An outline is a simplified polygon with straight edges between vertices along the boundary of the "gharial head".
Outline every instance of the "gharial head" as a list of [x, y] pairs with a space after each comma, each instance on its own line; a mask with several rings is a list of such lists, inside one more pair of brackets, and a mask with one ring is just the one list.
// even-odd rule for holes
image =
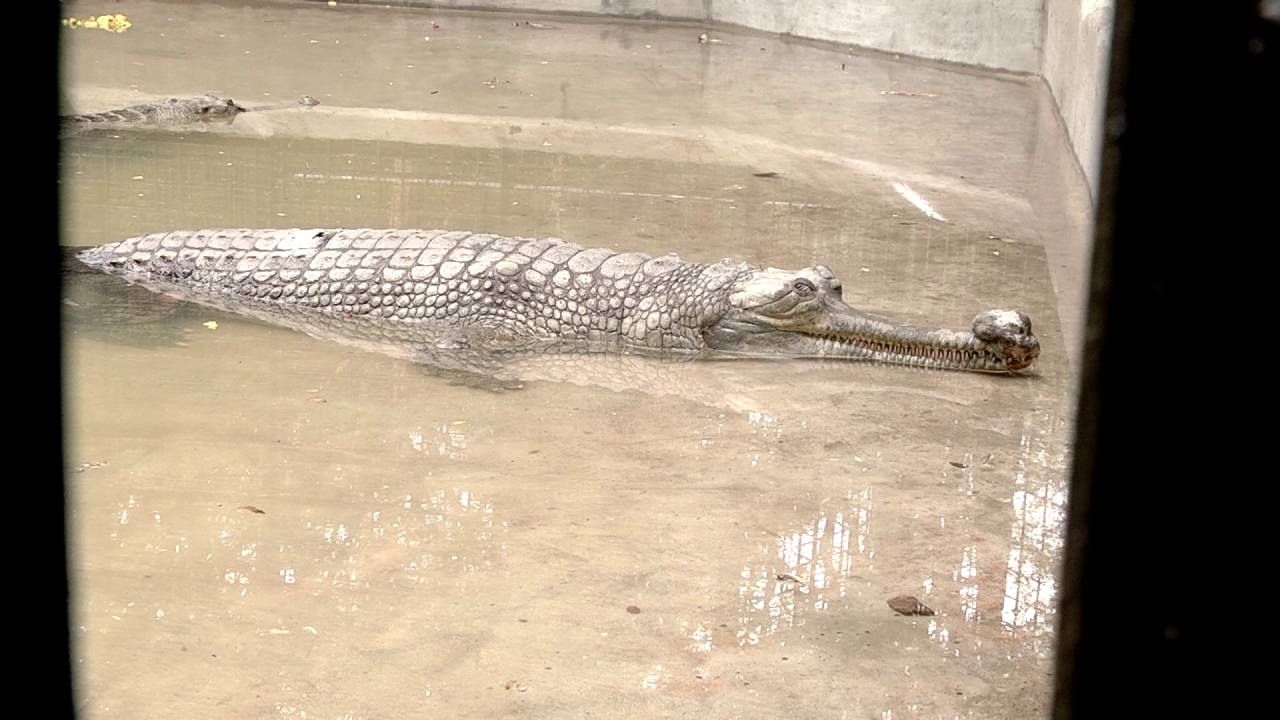
[[[197, 112], [205, 119], [232, 119], [242, 112], [247, 112], [248, 109], [229, 98], [224, 98], [211, 94], [206, 94], [196, 98], [197, 104]], [[175, 99], [170, 102], [180, 102]]]
[[768, 268], [744, 268], [729, 287], [728, 308], [703, 327], [703, 340], [710, 349], [728, 353], [862, 359], [927, 368], [1011, 373], [1027, 369], [1039, 357], [1040, 347], [1027, 315], [1017, 310], [991, 309], [976, 316], [969, 331], [915, 328], [878, 319], [848, 307], [842, 299], [842, 283], [827, 267], [820, 265], [797, 271]]

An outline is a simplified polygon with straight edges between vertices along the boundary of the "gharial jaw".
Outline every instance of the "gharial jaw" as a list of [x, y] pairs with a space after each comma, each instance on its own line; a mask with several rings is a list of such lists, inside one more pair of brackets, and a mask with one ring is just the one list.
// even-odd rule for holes
[[1031, 367], [1040, 354], [1040, 345], [1027, 315], [1017, 310], [997, 309], [985, 311], [975, 317], [970, 331], [920, 328], [888, 322], [853, 309], [843, 302], [841, 283], [827, 267], [819, 266], [799, 271], [756, 269], [743, 274], [732, 288], [728, 310], [703, 332], [707, 347], [726, 354], [860, 359], [925, 368], [982, 372], [1015, 373]]

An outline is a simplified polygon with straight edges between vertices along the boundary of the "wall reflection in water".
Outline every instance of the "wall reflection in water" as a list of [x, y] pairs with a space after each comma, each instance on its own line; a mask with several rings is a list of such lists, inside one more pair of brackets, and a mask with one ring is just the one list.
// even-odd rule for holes
[[[272, 581], [364, 593], [373, 587], [438, 581], [443, 577], [455, 579], [494, 566], [504, 546], [501, 538], [507, 531], [507, 523], [496, 519], [493, 505], [464, 488], [447, 490], [432, 490], [422, 495], [381, 491], [372, 494], [377, 508], [352, 518], [302, 524], [304, 540], [277, 546], [249, 541], [242, 521], [235, 515], [222, 516], [227, 523], [217, 538], [228, 561], [222, 574], [223, 590], [246, 598], [253, 583]], [[341, 599], [338, 610], [353, 611], [359, 608], [356, 596]]]
[[414, 450], [420, 452], [429, 452], [434, 451], [436, 455], [455, 460], [464, 459], [467, 446], [467, 433], [465, 429], [465, 421], [457, 420], [447, 423], [439, 423], [431, 427], [428, 435], [421, 428], [409, 433], [409, 440]]
[[867, 488], [857, 492], [850, 491], [839, 510], [822, 512], [811, 522], [796, 530], [778, 536], [772, 546], [772, 562], [743, 566], [738, 591], [740, 613], [736, 637], [737, 645], [754, 645], [764, 637], [802, 623], [805, 612], [827, 610], [833, 598], [844, 598], [847, 593], [846, 580], [854, 571], [856, 555], [870, 561], [874, 555], [870, 541], [872, 510], [872, 489]]
[[1053, 652], [1053, 635], [1057, 588], [1056, 577], [1063, 550], [1067, 500], [1066, 449], [1060, 445], [1050, 445], [1046, 439], [1066, 436], [1066, 431], [1044, 432], [1056, 419], [1046, 413], [1036, 419], [1037, 430], [1027, 429], [1022, 438], [1022, 451], [1014, 478], [1014, 490], [1011, 501], [1013, 516], [1001, 607], [1001, 622], [1011, 631], [1018, 630], [1031, 634], [1034, 653], [1047, 656]]
[[[953, 552], [948, 572], [923, 576], [917, 594], [939, 613], [920, 624], [930, 638], [949, 655], [958, 655], [956, 620], [966, 626], [966, 633], [994, 638], [998, 635], [1016, 643], [1012, 655], [1027, 653], [1043, 658], [1052, 655], [1058, 566], [1063, 547], [1066, 495], [1066, 448], [1049, 439], [1062, 436], [1052, 428], [1056, 421], [1052, 416], [1032, 415], [1007, 480], [989, 466], [966, 469], [959, 489], [966, 494], [997, 481], [1003, 487], [1001, 504], [1009, 507], [1005, 529], [997, 531], [1008, 539], [999, 550], [982, 541], [992, 520], [978, 511], [962, 516], [938, 518], [946, 533], [941, 553]], [[820, 510], [809, 523], [780, 534], [758, 550], [767, 560], [742, 567], [738, 587], [736, 643], [741, 646], [754, 645], [773, 633], [803, 625], [808, 614], [834, 609], [851, 593], [849, 579], [863, 572], [867, 582], [875, 583], [874, 486], [849, 492], [835, 508]], [[711, 632], [701, 625], [688, 634], [691, 651], [710, 652]], [[883, 513], [878, 534], [898, 542], [915, 542], [910, 529], [885, 527]], [[949, 552], [944, 542], [953, 537], [956, 541]], [[886, 598], [898, 592], [879, 588]], [[966, 645], [972, 653], [983, 643]]]
[[[1022, 435], [1011, 479], [1011, 492], [1004, 502], [1011, 507], [1007, 546], [997, 555], [979, 543], [966, 543], [950, 576], [957, 588], [960, 616], [969, 624], [998, 622], [1001, 636], [1020, 642], [1018, 646], [1036, 657], [1047, 658], [1053, 654], [1057, 588], [1056, 579], [1064, 543], [1067, 480], [1065, 474], [1067, 449], [1055, 439], [1066, 436], [1064, 429], [1054, 426], [1063, 422], [1049, 413], [1030, 414]], [[928, 636], [950, 652], [959, 653], [951, 644], [954, 635], [945, 612], [928, 623]], [[972, 470], [965, 470], [962, 488], [971, 492], [974, 486]], [[1000, 568], [984, 569], [983, 562], [1000, 562]], [[985, 599], [998, 592], [998, 603]]]

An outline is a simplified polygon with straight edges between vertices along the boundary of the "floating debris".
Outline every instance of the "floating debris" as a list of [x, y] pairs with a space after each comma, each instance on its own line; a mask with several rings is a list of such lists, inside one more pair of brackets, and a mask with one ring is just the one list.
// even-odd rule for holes
[[953, 461], [949, 461], [949, 464], [954, 467], [960, 469], [966, 469], [970, 467], [969, 465], [961, 462]]
[[217, 321], [209, 321], [204, 323], [203, 322], [203, 326], [210, 330], [215, 330], [219, 327]]
[[761, 178], [776, 178], [780, 176], [780, 173], [773, 171], [768, 171], [766, 172], [761, 172], [753, 173], [753, 176]]
[[779, 573], [775, 576], [778, 581], [798, 583], [805, 586], [807, 583], [794, 575], [787, 573]]
[[264, 510], [251, 505], [247, 505], [237, 508], [239, 509], [248, 511], [255, 514], [266, 514]]
[[910, 97], [914, 97], [935, 98], [939, 96], [937, 94], [890, 90], [880, 91], [880, 95], [886, 95]]
[[124, 14], [92, 16], [81, 19], [73, 17], [64, 18], [61, 22], [62, 26], [72, 29], [99, 29], [111, 32], [122, 33], [132, 25]]
[[935, 615], [935, 611], [926, 606], [913, 596], [907, 595], [901, 595], [889, 599], [887, 603], [891, 609], [900, 614], [910, 616], [931, 616]]
[[633, 605], [629, 605], [625, 608], [627, 613], [634, 614], [641, 614], [641, 609], [637, 606]]
[[108, 463], [104, 461], [102, 462], [97, 462], [83, 463], [73, 469], [73, 472], [80, 473], [84, 472], [88, 470], [97, 469], [106, 466]]

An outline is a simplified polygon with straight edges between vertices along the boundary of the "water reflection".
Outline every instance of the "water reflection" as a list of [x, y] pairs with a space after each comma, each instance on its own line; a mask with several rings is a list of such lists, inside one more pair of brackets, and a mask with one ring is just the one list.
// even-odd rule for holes
[[[940, 549], [947, 571], [928, 574], [921, 580], [917, 594], [939, 613], [920, 624], [927, 637], [949, 656], [960, 655], [956, 623], [963, 623], [966, 635], [978, 635], [977, 642], [965, 647], [976, 653], [992, 631], [1022, 641], [1013, 652], [1045, 657], [1052, 653], [1058, 565], [1062, 551], [1066, 500], [1066, 448], [1041, 428], [1064, 422], [1045, 412], [1030, 416], [1013, 460], [1012, 482], [1000, 504], [1009, 505], [998, 533], [1007, 540], [999, 550], [985, 542], [987, 518], [970, 515], [938, 516], [938, 528], [970, 539], [960, 546]], [[774, 633], [802, 626], [810, 614], [843, 607], [850, 594], [849, 578], [859, 572], [870, 572], [876, 555], [872, 524], [877, 493], [872, 485], [850, 493], [832, 509], [823, 509], [800, 527], [780, 534], [758, 550], [766, 559], [741, 567], [737, 591], [738, 618], [735, 639], [739, 646], [753, 646]], [[991, 456], [983, 454], [981, 462], [959, 469], [961, 492], [979, 502], [993, 478], [1001, 477]], [[708, 652], [713, 648], [711, 630], [701, 625], [687, 633], [689, 651]], [[917, 535], [901, 516], [894, 516], [895, 527], [881, 527], [881, 533], [892, 533], [895, 543]], [[920, 511], [909, 508], [913, 520], [920, 518]]]
[[[997, 618], [1003, 635], [1027, 641], [1018, 647], [1035, 656], [1047, 657], [1053, 654], [1057, 587], [1056, 577], [1064, 543], [1067, 482], [1065, 475], [1067, 449], [1058, 439], [1062, 432], [1045, 432], [1045, 427], [1060, 431], [1065, 422], [1049, 413], [1031, 414], [1020, 437], [1009, 499], [1001, 501], [1011, 507], [1006, 549], [997, 553], [975, 542], [965, 544], [951, 573], [961, 617], [970, 626]], [[960, 653], [952, 644], [954, 634], [945, 613], [928, 621], [927, 635], [949, 653]], [[977, 492], [979, 474], [970, 466], [963, 470], [960, 491], [971, 495]], [[935, 582], [931, 575], [924, 584], [926, 596], [934, 592]], [[999, 592], [999, 603], [983, 602], [983, 595]], [[999, 569], [984, 570], [983, 562], [1001, 562]], [[991, 468], [989, 455], [978, 468]]]
[[1052, 638], [1057, 591], [1056, 576], [1063, 549], [1067, 502], [1066, 449], [1054, 441], [1061, 433], [1045, 433], [1044, 428], [1059, 424], [1050, 413], [1037, 413], [1022, 437], [1018, 467], [1014, 474], [1014, 489], [1011, 505], [1014, 518], [1007, 557], [1001, 620], [1009, 630], [1021, 629], [1034, 637], [1030, 645], [1035, 653], [1046, 655], [1053, 651]]
[[807, 612], [828, 610], [833, 599], [842, 599], [848, 595], [847, 579], [853, 573], [857, 557], [869, 562], [874, 556], [870, 540], [873, 500], [872, 488], [868, 487], [858, 491], [849, 491], [839, 510], [820, 512], [813, 521], [776, 537], [771, 548], [771, 561], [741, 568], [738, 595], [739, 614], [736, 641], [739, 646], [755, 645], [768, 635], [803, 624]]
[[431, 436], [429, 437], [419, 428], [409, 433], [408, 437], [413, 448], [416, 452], [428, 453], [433, 449], [436, 455], [454, 460], [464, 459], [467, 446], [467, 433], [465, 429], [465, 421], [459, 420], [454, 421], [438, 423], [431, 427]]
[[[257, 583], [274, 581], [285, 586], [326, 587], [337, 590], [368, 591], [373, 584], [427, 583], [489, 569], [499, 561], [508, 524], [495, 518], [494, 507], [467, 489], [432, 490], [418, 497], [411, 493], [373, 492], [373, 499], [377, 508], [354, 518], [302, 522], [302, 539], [284, 544], [264, 542], [258, 529], [250, 526], [243, 510], [215, 509], [214, 519], [222, 527], [215, 538], [223, 550], [209, 553], [205, 560], [217, 563], [216, 556], [222, 555], [221, 592], [246, 598]], [[345, 612], [360, 609], [357, 597], [341, 600], [338, 609]], [[173, 548], [175, 552], [187, 548], [184, 537]], [[121, 521], [128, 522], [128, 507], [120, 510]], [[129, 508], [137, 505], [130, 497]]]

